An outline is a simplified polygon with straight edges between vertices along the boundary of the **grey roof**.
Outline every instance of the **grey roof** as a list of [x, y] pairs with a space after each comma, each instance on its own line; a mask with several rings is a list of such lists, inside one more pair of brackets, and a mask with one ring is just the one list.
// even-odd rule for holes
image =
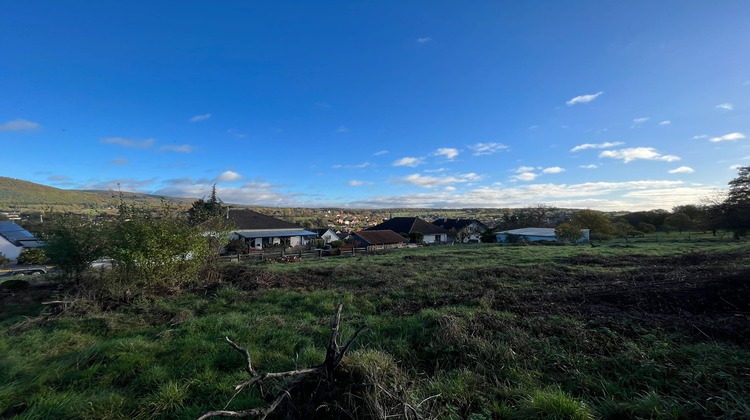
[[375, 230], [373, 231], [365, 230], [354, 233], [356, 239], [357, 236], [371, 245], [381, 245], [403, 243], [408, 241], [396, 232], [389, 230]]
[[281, 229], [301, 229], [300, 226], [287, 222], [250, 210], [244, 210], [230, 209], [227, 213], [227, 219], [235, 223], [235, 224], [238, 229], [247, 230], [256, 229], [260, 230]]
[[[15, 223], [6, 221], [2, 221], [0, 224], [0, 235], [16, 246], [25, 246], [29, 247], [34, 246], [40, 246], [37, 244], [31, 244], [37, 240], [33, 235]], [[30, 244], [25, 244], [24, 242], [28, 242]]]
[[475, 219], [439, 219], [432, 222], [435, 225], [447, 230], [453, 229], [460, 230], [465, 228], [473, 223], [477, 223], [481, 229], [486, 229], [486, 226], [482, 223]]

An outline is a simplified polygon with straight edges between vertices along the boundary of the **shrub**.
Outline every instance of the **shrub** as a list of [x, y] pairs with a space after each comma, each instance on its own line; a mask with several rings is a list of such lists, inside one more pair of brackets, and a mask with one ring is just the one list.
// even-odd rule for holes
[[333, 241], [329, 244], [334, 248], [338, 248], [343, 246], [344, 244], [344, 242], [339, 240], [335, 241]]
[[49, 259], [42, 248], [25, 248], [21, 253], [18, 258], [18, 263], [24, 265], [45, 264]]

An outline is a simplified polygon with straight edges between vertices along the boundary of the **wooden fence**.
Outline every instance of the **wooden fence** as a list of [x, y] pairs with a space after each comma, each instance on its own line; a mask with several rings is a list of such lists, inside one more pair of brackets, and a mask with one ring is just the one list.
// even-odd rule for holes
[[270, 250], [254, 251], [248, 254], [227, 255], [219, 257], [220, 261], [225, 262], [258, 261], [268, 260], [272, 261], [287, 262], [307, 260], [319, 260], [323, 258], [334, 256], [350, 256], [364, 255], [373, 251], [366, 248], [337, 248], [329, 250], [294, 250], [288, 251], [282, 250]]

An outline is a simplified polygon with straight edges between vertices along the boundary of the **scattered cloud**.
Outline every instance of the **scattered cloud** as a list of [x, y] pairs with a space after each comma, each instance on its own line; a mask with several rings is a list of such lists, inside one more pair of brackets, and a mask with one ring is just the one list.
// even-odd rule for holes
[[53, 176], [48, 177], [48, 180], [52, 182], [65, 182], [70, 181], [73, 179], [67, 176], [57, 175], [55, 175]]
[[601, 149], [614, 147], [619, 146], [625, 144], [622, 142], [603, 142], [605, 143], [593, 144], [587, 143], [576, 146], [569, 151], [574, 152], [587, 149]]
[[346, 181], [346, 185], [353, 186], [372, 185], [374, 184], [373, 182], [358, 180], [351, 180], [347, 182]]
[[0, 132], [5, 131], [28, 131], [37, 129], [41, 128], [41, 125], [35, 122], [29, 121], [23, 119], [17, 118], [17, 119], [10, 121], [0, 125]]
[[735, 132], [734, 133], [730, 133], [722, 136], [716, 137], [711, 138], [710, 141], [713, 142], [730, 141], [734, 141], [740, 139], [744, 139], [745, 137], [744, 133]]
[[632, 124], [631, 128], [636, 128], [640, 127], [641, 124], [651, 119], [649, 118], [651, 117], [639, 117], [641, 118], [637, 118], [633, 119], [633, 126]]
[[212, 114], [208, 113], [209, 114], [196, 115], [191, 118], [190, 119], [189, 121], [193, 123], [207, 120], [211, 118], [212, 116]]
[[429, 173], [438, 173], [443, 172], [447, 170], [446, 168], [439, 168], [435, 169], [426, 169], [422, 172]]
[[543, 170], [542, 172], [546, 174], [553, 174], [560, 173], [565, 171], [566, 170], [560, 167], [549, 167], [544, 169]]
[[448, 160], [452, 160], [459, 155], [459, 151], [457, 149], [453, 148], [439, 148], [431, 155], [436, 156], [445, 156]]
[[732, 165], [728, 168], [731, 170], [736, 170], [742, 167], [743, 167], [743, 165], [737, 164], [733, 165]]
[[601, 91], [595, 94], [589, 94], [577, 96], [573, 98], [566, 102], [567, 105], [570, 106], [581, 103], [586, 103], [590, 102], [594, 100], [598, 97], [604, 93]]
[[341, 133], [345, 133], [350, 131], [348, 127], [342, 125], [337, 128], [336, 132]]
[[514, 170], [514, 172], [519, 173], [532, 171], [536, 169], [535, 167], [527, 166], [520, 166]]
[[537, 125], [533, 125], [529, 127], [528, 126], [528, 130], [533, 130], [539, 128], [539, 126]]
[[703, 135], [699, 135], [693, 136], [692, 140], [693, 139], [702, 139], [709, 138], [709, 136], [704, 134]]
[[586, 165], [579, 165], [579, 168], [588, 169], [594, 169], [598, 168], [598, 166], [594, 164], [590, 164]]
[[671, 123], [671, 121], [669, 120], [666, 120], [659, 122], [659, 125], [663, 126], [670, 125]]
[[110, 164], [122, 165], [126, 165], [130, 162], [127, 159], [123, 158], [116, 158], [108, 162]]
[[149, 192], [144, 190], [145, 187], [152, 185], [156, 182], [157, 178], [153, 178], [144, 180], [139, 180], [131, 178], [125, 178], [106, 181], [101, 181], [93, 180], [78, 186], [77, 189], [88, 190], [117, 190], [137, 192]]
[[163, 146], [159, 148], [159, 151], [171, 151], [183, 153], [189, 153], [193, 151], [194, 150], [194, 146], [189, 145], [185, 144], [186, 145], [176, 146]]
[[538, 175], [536, 173], [528, 172], [524, 172], [519, 174], [512, 177], [514, 179], [520, 181], [531, 181], [535, 179]]
[[474, 173], [469, 173], [465, 174], [461, 174], [454, 176], [427, 176], [419, 174], [415, 174], [409, 175], [403, 178], [399, 178], [393, 181], [398, 182], [408, 183], [423, 188], [432, 188], [440, 186], [461, 183], [471, 182], [480, 180], [482, 177]]
[[417, 43], [422, 44], [424, 44], [428, 42], [432, 41], [432, 38], [428, 37], [420, 37], [422, 38], [417, 38]]
[[384, 155], [389, 153], [389, 151], [387, 150], [382, 150], [372, 154], [375, 156], [379, 156]]
[[236, 172], [228, 170], [222, 173], [214, 179], [214, 183], [219, 182], [229, 183], [237, 181], [243, 178], [243, 176]]
[[367, 162], [365, 162], [361, 164], [351, 165], [342, 165], [340, 164], [334, 165], [331, 167], [335, 169], [342, 168], [355, 169], [369, 167], [367, 166], [371, 166], [371, 163]]
[[627, 163], [631, 161], [640, 159], [647, 160], [658, 160], [670, 162], [681, 160], [679, 157], [672, 155], [660, 155], [653, 147], [637, 147], [635, 148], [630, 148], [604, 151], [599, 154], [599, 157], [606, 157], [616, 159], [620, 159]]
[[143, 149], [150, 148], [156, 140], [152, 138], [143, 140], [139, 140], [119, 138], [103, 138], [98, 142], [105, 144], [117, 144], [126, 147], [138, 148]]
[[420, 165], [424, 163], [423, 158], [419, 157], [405, 157], [398, 160], [394, 161], [392, 165], [395, 166], [404, 166], [415, 167]]
[[674, 169], [668, 171], [668, 173], [674, 174], [677, 173], [693, 173], [694, 171], [695, 170], [691, 168], [686, 166], [681, 166], [681, 167]]
[[716, 106], [715, 108], [719, 109], [728, 110], [730, 111], [733, 110], [733, 105], [729, 103], [725, 103], [717, 105]]
[[492, 142], [486, 143], [478, 143], [467, 147], [475, 152], [472, 155], [477, 156], [488, 155], [496, 153], [509, 148], [501, 143]]

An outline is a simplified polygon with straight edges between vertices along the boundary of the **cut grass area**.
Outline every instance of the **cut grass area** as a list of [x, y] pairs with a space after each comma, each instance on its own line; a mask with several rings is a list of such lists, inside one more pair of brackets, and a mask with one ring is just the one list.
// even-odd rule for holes
[[[349, 337], [359, 325], [367, 324], [345, 361], [344, 369], [399, 395], [429, 418], [750, 418], [750, 334], [749, 251], [747, 243], [693, 237], [690, 242], [665, 242], [663, 238], [612, 242], [590, 247], [468, 245], [407, 249], [381, 254], [289, 264], [226, 265], [224, 284], [171, 297], [140, 298], [131, 305], [105, 311], [90, 305], [86, 310], [25, 321], [23, 316], [38, 317], [44, 295], [34, 289], [4, 295], [0, 316], [0, 414], [22, 418], [195, 418], [205, 411], [222, 408], [244, 377], [242, 358], [222, 341], [226, 335], [248, 349], [259, 372], [276, 371], [316, 365], [323, 361], [332, 310], [339, 301], [344, 304], [341, 337]], [[228, 408], [241, 409], [266, 404], [257, 391], [241, 393]]]

